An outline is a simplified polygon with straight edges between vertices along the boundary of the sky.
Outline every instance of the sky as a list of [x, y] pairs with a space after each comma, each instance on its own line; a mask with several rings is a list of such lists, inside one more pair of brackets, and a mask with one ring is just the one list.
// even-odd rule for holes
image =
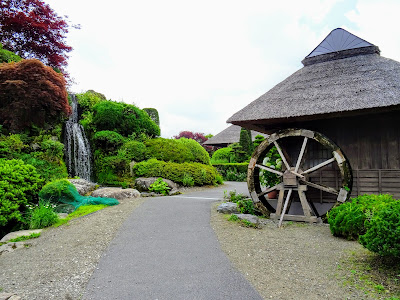
[[75, 49], [70, 53], [68, 70], [75, 81], [69, 92], [80, 93], [91, 89], [104, 94], [109, 99], [134, 104], [140, 108], [152, 107], [159, 110], [161, 137], [171, 138], [183, 130], [215, 135], [229, 126], [226, 122], [228, 118], [293, 73], [303, 67], [301, 61], [334, 29], [340, 27], [379, 47], [382, 56], [400, 61], [400, 0], [305, 0], [301, 1], [239, 0], [112, 0], [45, 0], [60, 16], [67, 15], [70, 23], [82, 25], [80, 30], [70, 28], [66, 42]]

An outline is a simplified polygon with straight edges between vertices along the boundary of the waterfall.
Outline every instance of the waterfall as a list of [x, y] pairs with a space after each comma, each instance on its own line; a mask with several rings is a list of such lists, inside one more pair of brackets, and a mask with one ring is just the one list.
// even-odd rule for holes
[[85, 135], [83, 127], [78, 123], [79, 119], [78, 112], [78, 105], [77, 100], [75, 95], [71, 95], [72, 103], [72, 114], [67, 122], [66, 120], [65, 129], [64, 141], [65, 149], [65, 154], [69, 175], [72, 177], [76, 176], [90, 181], [91, 177], [91, 153], [90, 146], [88, 140]]

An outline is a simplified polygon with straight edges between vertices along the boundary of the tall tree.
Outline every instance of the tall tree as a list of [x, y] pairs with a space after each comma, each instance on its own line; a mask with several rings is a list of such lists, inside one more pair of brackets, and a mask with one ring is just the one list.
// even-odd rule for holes
[[0, 0], [0, 41], [5, 49], [9, 50], [24, 58], [34, 58], [38, 59], [49, 66], [59, 70], [65, 74], [65, 68], [67, 65], [67, 53], [71, 51], [73, 47], [68, 46], [65, 41], [69, 26], [68, 22], [62, 17], [58, 16], [56, 12], [42, 0]]

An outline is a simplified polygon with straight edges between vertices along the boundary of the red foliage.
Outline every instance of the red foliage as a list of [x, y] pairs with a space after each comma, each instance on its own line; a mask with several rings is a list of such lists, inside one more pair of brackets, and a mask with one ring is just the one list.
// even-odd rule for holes
[[65, 72], [64, 67], [67, 66], [67, 53], [71, 51], [71, 47], [65, 44], [66, 33], [68, 33], [69, 24], [45, 3], [41, 0], [0, 0], [0, 40], [4, 48], [15, 53], [23, 58], [34, 58], [38, 59], [47, 65]]
[[181, 131], [178, 136], [174, 136], [175, 139], [179, 139], [183, 137], [186, 138], [195, 140], [199, 143], [201, 144], [208, 140], [204, 135], [203, 133], [194, 133], [190, 131]]
[[24, 60], [18, 63], [0, 64], [0, 121], [2, 125], [13, 131], [21, 130], [30, 126], [33, 124], [43, 126], [45, 122], [50, 124], [59, 121], [61, 117], [71, 114], [71, 108], [68, 103], [68, 95], [66, 89], [66, 83], [63, 75], [56, 72], [50, 67], [46, 66], [38, 60]]

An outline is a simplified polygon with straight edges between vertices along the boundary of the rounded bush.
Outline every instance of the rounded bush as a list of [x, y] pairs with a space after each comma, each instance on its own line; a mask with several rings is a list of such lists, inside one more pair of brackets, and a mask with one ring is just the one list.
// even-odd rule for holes
[[24, 215], [27, 209], [27, 205], [31, 204], [35, 204], [39, 201], [37, 195], [43, 185], [43, 181], [38, 174], [33, 166], [25, 163], [21, 160], [10, 160], [0, 159], [0, 227], [6, 227], [15, 226], [26, 222]]
[[114, 131], [105, 130], [103, 131], [96, 132], [93, 138], [93, 141], [96, 147], [101, 149], [104, 151], [115, 151], [124, 143], [125, 139], [122, 135]]
[[224, 148], [222, 148], [215, 151], [212, 156], [211, 161], [211, 163], [215, 164], [224, 163], [228, 163], [230, 162], [230, 158], [233, 154], [232, 148], [228, 147]]
[[97, 131], [108, 130], [116, 131], [117, 132], [124, 136], [128, 136], [134, 133], [138, 135], [143, 133], [151, 137], [157, 136], [161, 133], [159, 127], [151, 119], [147, 113], [133, 105], [118, 102], [106, 101], [102, 101], [93, 106], [93, 118], [92, 123]]
[[181, 139], [175, 140], [182, 144], [189, 149], [192, 154], [194, 158], [193, 162], [198, 162], [204, 164], [210, 165], [210, 157], [207, 151], [196, 141], [192, 139], [183, 138], [179, 138]]
[[190, 149], [180, 142], [178, 140], [172, 139], [156, 138], [158, 139], [154, 139], [145, 141], [146, 149], [146, 156], [149, 158], [153, 158], [159, 160], [168, 162], [168, 161], [180, 163], [187, 162], [193, 162], [195, 158]]
[[182, 184], [187, 181], [189, 175], [193, 180], [195, 185], [215, 185], [217, 182], [217, 176], [218, 174], [215, 169], [211, 166], [198, 163], [181, 163], [167, 162], [161, 161], [154, 159], [149, 159], [151, 160], [141, 162], [134, 165], [133, 170], [134, 174], [138, 177], [160, 177], [172, 180], [173, 181]]
[[335, 236], [341, 236], [350, 239], [356, 240], [361, 235], [365, 233], [366, 229], [364, 225], [367, 218], [367, 214], [372, 215], [385, 205], [394, 201], [395, 201], [392, 196], [383, 194], [384, 195], [364, 195], [351, 199], [351, 202], [347, 202], [331, 209], [328, 213], [328, 222], [330, 226], [331, 233]]
[[134, 161], [138, 162], [142, 161], [146, 159], [146, 147], [144, 143], [137, 141], [128, 141], [122, 146], [121, 150], [125, 151], [126, 155], [126, 158], [131, 161], [133, 160]]
[[367, 230], [365, 234], [361, 236], [359, 240], [362, 245], [371, 251], [375, 252], [383, 256], [389, 256], [400, 257], [400, 201], [397, 200], [382, 207], [373, 215], [371, 219], [366, 222], [366, 226]]

